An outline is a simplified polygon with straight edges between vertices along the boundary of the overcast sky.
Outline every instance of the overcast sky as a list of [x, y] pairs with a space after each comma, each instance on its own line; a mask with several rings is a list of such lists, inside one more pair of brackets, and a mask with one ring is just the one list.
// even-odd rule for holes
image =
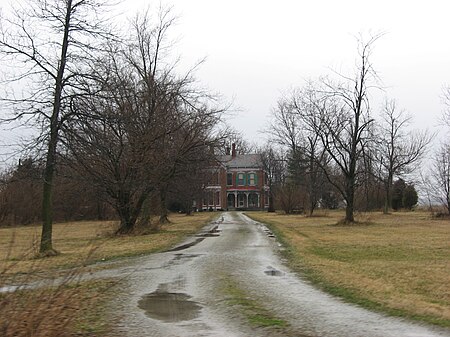
[[[183, 57], [183, 64], [187, 65], [206, 57], [206, 61], [197, 73], [198, 79], [212, 90], [222, 93], [226, 98], [234, 100], [234, 105], [241, 109], [230, 122], [250, 140], [260, 140], [264, 137], [257, 132], [267, 125], [270, 113], [281, 93], [295, 86], [300, 86], [308, 79], [331, 73], [330, 69], [351, 75], [354, 69], [357, 56], [356, 36], [360, 33], [386, 33], [374, 46], [372, 62], [385, 87], [385, 92], [375, 93], [372, 109], [379, 110], [381, 96], [386, 96], [397, 99], [398, 106], [405, 109], [414, 116], [416, 127], [436, 128], [443, 108], [440, 97], [443, 86], [450, 83], [450, 19], [450, 2], [443, 0], [413, 1], [393, 0], [364, 1], [358, 0], [312, 0], [305, 1], [283, 0], [272, 1], [240, 0], [217, 1], [205, 0], [163, 0], [162, 4], [171, 4], [179, 18], [173, 33], [180, 38], [175, 51]], [[156, 2], [128, 0], [124, 2], [128, 13]]]
[[[275, 1], [253, 0], [231, 0], [223, 1], [201, 0], [161, 0], [162, 4], [173, 6], [173, 11], [178, 17], [177, 25], [173, 27], [172, 36], [179, 38], [174, 52], [182, 57], [181, 65], [187, 68], [206, 57], [206, 61], [197, 72], [197, 79], [211, 90], [220, 93], [238, 109], [230, 123], [244, 134], [247, 140], [262, 142], [266, 137], [259, 132], [267, 127], [271, 112], [281, 94], [293, 87], [302, 85], [306, 80], [331, 73], [331, 69], [349, 75], [353, 74], [357, 57], [356, 35], [363, 34], [386, 32], [384, 36], [376, 42], [372, 57], [373, 66], [382, 80], [386, 91], [375, 93], [372, 105], [374, 112], [379, 111], [383, 95], [396, 99], [398, 107], [403, 108], [415, 117], [415, 128], [427, 128], [436, 131], [443, 108], [441, 97], [442, 87], [450, 83], [450, 1], [442, 0], [415, 1], [397, 0], [380, 0], [376, 1], [358, 0], [279, 0]], [[120, 6], [125, 15], [131, 17], [149, 7], [156, 9], [160, 1], [136, 0], [125, 0]], [[4, 147], [16, 139], [13, 135], [3, 132], [0, 148], [1, 152], [5, 151]], [[6, 5], [6, 0], [0, 0], [1, 6]]]

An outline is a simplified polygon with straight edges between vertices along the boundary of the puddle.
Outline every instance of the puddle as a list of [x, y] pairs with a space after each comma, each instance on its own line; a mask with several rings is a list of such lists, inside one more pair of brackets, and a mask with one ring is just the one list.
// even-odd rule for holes
[[144, 310], [148, 317], [165, 322], [176, 322], [190, 320], [197, 318], [199, 315], [202, 307], [196, 302], [190, 300], [192, 297], [184, 293], [178, 293], [162, 292], [156, 291], [156, 292], [145, 295], [139, 300], [138, 305], [139, 308]]
[[195, 241], [184, 244], [171, 249], [167, 250], [167, 252], [177, 251], [184, 250], [193, 246], [199, 243], [204, 240], [204, 237], [200, 237], [195, 240]]
[[197, 234], [197, 235], [195, 236], [204, 238], [211, 237], [216, 237], [220, 236], [221, 230], [218, 229], [218, 226], [215, 226], [215, 227], [207, 232]]
[[194, 246], [204, 240], [205, 238], [210, 237], [218, 237], [221, 231], [221, 230], [218, 229], [218, 226], [215, 226], [215, 227], [207, 232], [201, 233], [200, 233], [194, 236], [198, 237], [193, 241], [173, 248], [166, 251], [167, 252], [179, 251], [184, 250], [193, 246]]
[[202, 255], [203, 254], [190, 254], [176, 253], [172, 259], [166, 263], [165, 263], [164, 267], [167, 267], [174, 266], [186, 263]]
[[174, 260], [188, 259], [192, 259], [200, 256], [200, 254], [186, 254], [179, 253], [175, 254]]

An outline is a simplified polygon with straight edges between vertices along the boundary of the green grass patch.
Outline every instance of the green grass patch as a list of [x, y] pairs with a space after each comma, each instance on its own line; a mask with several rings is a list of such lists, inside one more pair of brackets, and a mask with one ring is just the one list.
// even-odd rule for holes
[[74, 322], [71, 326], [70, 329], [73, 334], [77, 336], [108, 336], [112, 330], [110, 325], [111, 321], [109, 316], [112, 309], [110, 306], [111, 301], [115, 295], [114, 290], [121, 284], [117, 280], [105, 279], [80, 283], [76, 286], [77, 290], [90, 295], [91, 304], [85, 307], [74, 320]]
[[246, 318], [251, 325], [255, 327], [260, 327], [282, 329], [289, 326], [288, 322], [275, 316], [256, 299], [252, 297], [241, 288], [239, 287], [237, 283], [229, 279], [225, 280], [223, 289], [225, 294], [228, 298], [227, 303], [232, 306], [237, 306], [239, 310]]

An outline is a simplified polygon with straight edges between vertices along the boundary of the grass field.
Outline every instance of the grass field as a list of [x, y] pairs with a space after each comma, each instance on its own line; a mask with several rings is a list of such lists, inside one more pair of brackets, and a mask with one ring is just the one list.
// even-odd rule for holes
[[357, 215], [358, 225], [335, 225], [345, 215], [340, 212], [325, 212], [321, 216], [307, 217], [300, 215], [286, 215], [271, 213], [247, 212], [254, 219], [268, 224], [287, 248], [286, 253], [290, 266], [327, 291], [350, 301], [371, 309], [380, 310], [393, 315], [411, 318], [446, 327], [450, 327], [450, 220], [432, 220], [428, 212], [400, 212], [388, 215], [377, 213], [362, 213]]
[[[58, 256], [36, 259], [40, 226], [28, 226], [0, 229], [0, 286], [10, 283], [16, 284], [33, 280], [40, 277], [51, 278], [62, 276], [75, 279], [78, 274], [89, 271], [82, 266], [98, 261], [103, 261], [165, 250], [174, 245], [188, 235], [196, 232], [218, 214], [204, 212], [190, 216], [174, 214], [169, 217], [171, 223], [163, 226], [160, 232], [152, 234], [128, 236], [113, 236], [118, 222], [75, 222], [54, 224], [54, 247], [61, 252]], [[113, 295], [116, 288], [121, 286], [119, 281], [111, 279], [73, 283], [67, 282], [49, 289], [22, 290], [12, 293], [0, 294], [0, 336], [44, 336], [48, 337], [59, 336], [109, 336], [108, 301]]]
[[3, 276], [33, 272], [43, 272], [62, 268], [88, 264], [98, 261], [103, 261], [128, 256], [132, 256], [164, 250], [180, 241], [182, 237], [196, 232], [213, 217], [218, 214], [203, 212], [188, 216], [180, 214], [172, 214], [169, 218], [171, 223], [163, 226], [161, 231], [153, 234], [126, 236], [112, 236], [118, 223], [114, 221], [98, 221], [72, 222], [55, 224], [53, 230], [54, 248], [60, 252], [58, 256], [40, 259], [36, 259], [41, 228], [40, 226], [25, 226], [10, 228], [0, 228], [0, 271], [6, 271]]

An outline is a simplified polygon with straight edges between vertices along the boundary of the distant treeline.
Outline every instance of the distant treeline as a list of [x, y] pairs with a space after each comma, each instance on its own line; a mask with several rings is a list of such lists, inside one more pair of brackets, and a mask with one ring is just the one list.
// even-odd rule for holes
[[[14, 169], [2, 173], [2, 183], [0, 191], [0, 226], [24, 225], [41, 222], [42, 200], [42, 175], [43, 169], [39, 163], [35, 162], [30, 158], [22, 160]], [[66, 166], [59, 166], [55, 181], [54, 195], [54, 210], [53, 217], [55, 221], [86, 220], [94, 220], [112, 219], [115, 215], [113, 210], [107, 202], [100, 190]]]

